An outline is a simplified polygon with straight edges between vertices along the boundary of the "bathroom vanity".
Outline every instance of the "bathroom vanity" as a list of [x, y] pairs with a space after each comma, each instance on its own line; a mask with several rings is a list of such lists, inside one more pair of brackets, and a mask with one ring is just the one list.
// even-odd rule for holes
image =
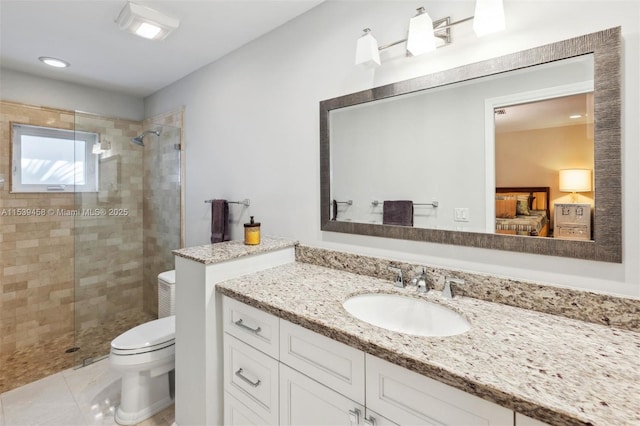
[[[176, 425], [199, 424], [244, 424], [295, 425], [315, 423], [355, 425], [464, 424], [535, 426], [545, 425], [640, 424], [640, 371], [636, 368], [640, 353], [639, 301], [557, 288], [458, 271], [428, 268], [429, 283], [438, 289], [419, 294], [414, 287], [396, 288], [387, 269], [391, 261], [300, 246], [290, 240], [265, 237], [259, 246], [246, 246], [239, 241], [176, 250]], [[417, 336], [372, 325], [351, 315], [343, 305], [346, 300], [362, 295], [388, 294], [444, 307], [467, 322], [470, 327], [445, 336]], [[452, 300], [441, 297], [443, 276], [466, 279]], [[392, 262], [409, 273], [422, 271], [422, 266]]]
[[[640, 353], [640, 333], [633, 332], [465, 297], [444, 300], [438, 290], [419, 296], [412, 287], [397, 288], [389, 281], [297, 262], [219, 283], [216, 290], [223, 295], [225, 424], [306, 424], [313, 419], [327, 419], [327, 424], [497, 424], [501, 425], [634, 424], [640, 422], [640, 375], [636, 366]], [[381, 292], [423, 298], [461, 313], [472, 324], [469, 332], [447, 337], [421, 337], [385, 330], [354, 318], [343, 308], [343, 302], [353, 295]]]

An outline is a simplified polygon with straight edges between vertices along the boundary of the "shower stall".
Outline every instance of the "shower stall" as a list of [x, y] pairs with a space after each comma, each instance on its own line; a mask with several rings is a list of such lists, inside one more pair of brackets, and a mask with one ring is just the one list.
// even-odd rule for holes
[[136, 134], [132, 137], [130, 132], [113, 132], [109, 122], [91, 115], [76, 113], [75, 130], [98, 132], [102, 136], [98, 165], [98, 193], [75, 193], [75, 211], [86, 213], [75, 216], [74, 234], [75, 270], [74, 276], [75, 310], [74, 326], [75, 336], [75, 365], [84, 365], [109, 354], [111, 340], [134, 326], [157, 318], [157, 277], [160, 272], [174, 269], [172, 250], [181, 247], [181, 207], [180, 150], [181, 128], [144, 122], [139, 128], [129, 128]]
[[[157, 317], [157, 274], [174, 268], [172, 250], [183, 246], [182, 159], [182, 110], [143, 121], [106, 117], [93, 114], [0, 101], [0, 177], [0, 207], [8, 213], [0, 217], [0, 393], [63, 370], [88, 364], [109, 354], [111, 340], [128, 329]], [[80, 143], [73, 135], [68, 145], [73, 147], [68, 162], [74, 170], [70, 175], [92, 181], [89, 189], [82, 192], [72, 185], [50, 185], [43, 191], [22, 192], [13, 189], [9, 177], [30, 159], [11, 157], [16, 137], [12, 129], [16, 123], [39, 128], [63, 130], [74, 135], [90, 135], [92, 142]], [[31, 154], [37, 164], [51, 164], [44, 149]], [[50, 176], [54, 166], [50, 166], [49, 173], [40, 174]]]

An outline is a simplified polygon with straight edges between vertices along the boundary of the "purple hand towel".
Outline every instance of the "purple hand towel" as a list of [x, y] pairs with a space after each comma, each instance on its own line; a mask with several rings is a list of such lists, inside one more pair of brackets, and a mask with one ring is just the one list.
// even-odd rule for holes
[[229, 227], [229, 213], [228, 202], [225, 200], [219, 200], [217, 199], [212, 201], [212, 208], [211, 239], [211, 243], [216, 243], [230, 240]]
[[383, 224], [390, 225], [413, 226], [413, 202], [408, 200], [400, 200], [396, 201], [384, 201], [383, 206]]

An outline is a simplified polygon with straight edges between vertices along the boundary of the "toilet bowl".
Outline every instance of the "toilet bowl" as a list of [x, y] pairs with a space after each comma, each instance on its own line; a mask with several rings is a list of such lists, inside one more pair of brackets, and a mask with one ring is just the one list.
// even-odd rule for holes
[[166, 271], [158, 275], [159, 303], [159, 319], [136, 326], [115, 338], [111, 343], [109, 359], [111, 368], [122, 375], [121, 402], [116, 411], [115, 420], [120, 425], [134, 425], [154, 415], [173, 403], [174, 393], [175, 341], [174, 291], [175, 287], [175, 271]]
[[175, 366], [175, 315], [148, 322], [135, 327], [122, 334], [111, 342], [111, 351], [109, 357], [110, 366], [113, 370], [122, 374], [122, 381], [121, 402], [116, 411], [116, 422], [123, 425], [132, 425], [152, 416], [173, 403], [173, 386], [171, 374]]

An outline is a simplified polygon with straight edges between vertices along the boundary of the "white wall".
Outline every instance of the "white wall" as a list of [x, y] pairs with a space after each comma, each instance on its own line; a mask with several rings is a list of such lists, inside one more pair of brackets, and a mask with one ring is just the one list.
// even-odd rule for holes
[[50, 107], [92, 113], [107, 117], [122, 118], [140, 121], [144, 118], [144, 102], [142, 98], [130, 95], [108, 91], [97, 88], [60, 81], [32, 75], [7, 69], [0, 69], [0, 99], [32, 105]]
[[[381, 45], [405, 37], [408, 18], [423, 4], [434, 18], [450, 15], [454, 21], [473, 14], [473, 1], [431, 2], [335, 1], [327, 2], [265, 36], [145, 99], [145, 115], [150, 116], [185, 105], [187, 246], [208, 243], [210, 224], [209, 206], [202, 201], [215, 197], [233, 200], [251, 198], [251, 207], [230, 206], [234, 222], [232, 239], [242, 238], [242, 223], [247, 221], [249, 213], [262, 223], [263, 233], [294, 238], [308, 245], [525, 279], [616, 294], [640, 296], [640, 229], [637, 217], [640, 195], [639, 158], [639, 48], [640, 6], [637, 1], [525, 1], [505, 0], [508, 31], [480, 39], [475, 38], [469, 23], [453, 28], [454, 44], [421, 57], [406, 58], [402, 47], [383, 52], [383, 66], [372, 71], [353, 66], [355, 42], [364, 27], [372, 28]], [[321, 100], [597, 31], [619, 25], [623, 28], [623, 185], [624, 264], [615, 264], [545, 256], [324, 232], [320, 231], [319, 198], [319, 153], [318, 104]]]

